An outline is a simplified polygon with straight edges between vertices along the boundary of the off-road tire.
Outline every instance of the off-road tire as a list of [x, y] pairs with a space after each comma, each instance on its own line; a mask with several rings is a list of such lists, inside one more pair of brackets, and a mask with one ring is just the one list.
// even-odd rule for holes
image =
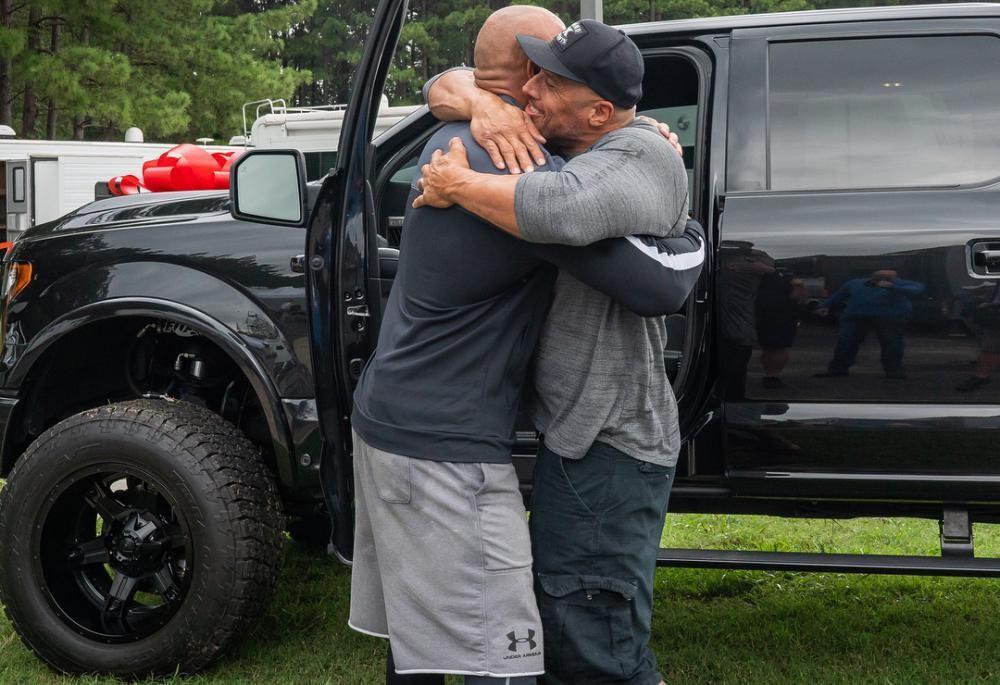
[[[19, 459], [0, 494], [0, 601], [19, 636], [30, 649], [56, 670], [68, 673], [105, 673], [125, 677], [196, 672], [213, 662], [250, 629], [266, 609], [275, 589], [283, 554], [281, 504], [274, 478], [256, 449], [238, 429], [206, 409], [189, 403], [160, 400], [135, 400], [88, 410], [62, 421], [42, 434]], [[108, 462], [148, 474], [162, 485], [190, 525], [192, 557], [185, 595], [171, 606], [178, 607], [154, 633], [132, 641], [107, 644], [73, 628], [46, 597], [45, 581], [37, 573], [44, 506], [78, 473], [95, 472]]]

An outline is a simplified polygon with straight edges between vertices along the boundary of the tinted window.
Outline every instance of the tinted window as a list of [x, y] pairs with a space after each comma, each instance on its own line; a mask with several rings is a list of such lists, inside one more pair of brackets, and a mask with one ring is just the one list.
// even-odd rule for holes
[[1000, 58], [1000, 39], [989, 36], [952, 36], [775, 43], [769, 47], [769, 135], [770, 187], [779, 190], [973, 184], [1000, 177], [1000, 78], [996, 77]]
[[695, 148], [697, 141], [699, 84], [698, 73], [690, 61], [679, 56], [659, 56], [646, 59], [643, 83], [643, 97], [638, 106], [638, 113], [668, 124], [673, 132], [677, 134], [684, 151], [684, 161], [688, 176], [690, 198], [694, 196], [694, 162], [696, 158]]
[[308, 152], [304, 153], [306, 164], [306, 171], [307, 181], [312, 181], [324, 178], [333, 167], [336, 166], [336, 151], [322, 151], [320, 152]]

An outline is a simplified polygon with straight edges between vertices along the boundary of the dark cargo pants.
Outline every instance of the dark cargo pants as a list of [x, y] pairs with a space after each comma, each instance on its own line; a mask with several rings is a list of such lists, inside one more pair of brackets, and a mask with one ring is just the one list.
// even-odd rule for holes
[[833, 356], [828, 368], [829, 372], [840, 374], [847, 373], [849, 368], [854, 364], [860, 345], [873, 330], [881, 346], [881, 363], [885, 373], [898, 373], [902, 371], [903, 358], [905, 345], [904, 340], [904, 321], [899, 318], [866, 316], [848, 317], [844, 316], [840, 319], [838, 337]]
[[655, 565], [675, 467], [663, 467], [639, 461], [598, 441], [581, 460], [563, 459], [542, 445], [536, 462], [530, 523], [537, 596], [544, 630], [546, 675], [538, 680], [547, 685], [657, 685], [661, 680], [654, 655], [649, 647]]

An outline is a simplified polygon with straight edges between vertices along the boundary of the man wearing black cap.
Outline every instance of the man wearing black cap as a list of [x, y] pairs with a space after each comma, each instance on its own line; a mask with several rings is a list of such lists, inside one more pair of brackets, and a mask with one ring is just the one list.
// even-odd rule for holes
[[[536, 590], [545, 636], [546, 684], [617, 683], [652, 685], [662, 682], [649, 643], [655, 561], [680, 444], [676, 404], [662, 363], [666, 334], [663, 317], [644, 318], [622, 308], [607, 297], [561, 271], [535, 358], [533, 419], [544, 437], [536, 465], [531, 524]], [[582, 244], [634, 233], [674, 235], [683, 230], [687, 216], [687, 179], [680, 159], [652, 126], [635, 118], [635, 106], [640, 98], [644, 64], [637, 48], [623, 33], [598, 22], [582, 20], [547, 41], [519, 35], [519, 44], [540, 71], [525, 84], [526, 112], [552, 147], [570, 158], [561, 171], [504, 176], [482, 174], [468, 169], [463, 143], [452, 139], [449, 154], [435, 153], [432, 163], [423, 167], [416, 206], [460, 206], [506, 232], [531, 242]], [[441, 94], [434, 85], [427, 95], [433, 112], [440, 113], [440, 96], [457, 115], [479, 94], [462, 90], [464, 79], [456, 76]]]
[[[704, 257], [704, 243], [697, 226], [675, 238], [618, 238], [587, 247], [527, 244], [501, 232], [457, 207], [450, 209], [407, 209], [399, 267], [380, 330], [377, 350], [366, 366], [356, 390], [353, 414], [356, 526], [349, 624], [357, 631], [391, 639], [385, 683], [417, 685], [443, 684], [443, 673], [464, 674], [466, 683], [529, 685], [543, 668], [543, 631], [534, 592], [527, 521], [510, 455], [520, 389], [548, 307], [555, 273], [544, 261], [559, 265], [590, 285], [617, 297], [633, 310], [650, 314], [676, 310], [688, 295]], [[521, 100], [529, 66], [514, 37], [525, 32], [549, 37], [563, 28], [557, 17], [539, 8], [517, 6], [498, 11], [485, 23], [477, 41], [477, 82], [512, 101]], [[498, 173], [463, 121], [438, 129], [422, 152], [423, 162], [455, 135], [467, 141], [471, 167]], [[551, 159], [544, 168], [556, 169], [562, 160]], [[505, 61], [499, 49], [518, 58]]]

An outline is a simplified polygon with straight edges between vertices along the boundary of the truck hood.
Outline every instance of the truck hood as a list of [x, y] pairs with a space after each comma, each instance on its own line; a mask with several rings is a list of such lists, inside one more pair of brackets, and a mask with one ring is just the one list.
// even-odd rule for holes
[[140, 226], [144, 224], [159, 224], [192, 218], [202, 215], [229, 212], [229, 195], [227, 191], [187, 191], [181, 192], [147, 193], [101, 199], [87, 204], [56, 220], [31, 227], [20, 236], [19, 241], [34, 241], [71, 233], [86, 232], [108, 227]]
[[[87, 204], [56, 220], [31, 227], [19, 237], [18, 241], [35, 241], [68, 234], [113, 228], [141, 227], [145, 225], [159, 225], [189, 221], [202, 216], [230, 213], [230, 198], [228, 190], [218, 191], [190, 191], [145, 193], [101, 199]], [[307, 184], [308, 205], [312, 207], [322, 184], [322, 180]]]

